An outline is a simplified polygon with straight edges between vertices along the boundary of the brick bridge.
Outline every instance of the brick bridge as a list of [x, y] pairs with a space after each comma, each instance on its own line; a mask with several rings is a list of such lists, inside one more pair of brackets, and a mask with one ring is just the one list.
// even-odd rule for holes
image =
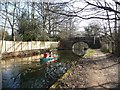
[[59, 43], [58, 48], [58, 50], [71, 50], [74, 43], [81, 42], [87, 43], [89, 47], [90, 48], [95, 49], [99, 49], [101, 46], [100, 39], [98, 38], [93, 39], [95, 38], [93, 37], [72, 37], [74, 38], [69, 38], [65, 40], [61, 40]]

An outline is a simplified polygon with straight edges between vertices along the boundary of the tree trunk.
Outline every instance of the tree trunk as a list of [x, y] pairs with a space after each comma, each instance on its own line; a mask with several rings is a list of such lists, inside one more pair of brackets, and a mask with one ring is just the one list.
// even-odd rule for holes
[[[117, 19], [116, 16], [116, 15], [120, 16], [120, 14], [117, 14], [115, 13], [115, 55], [119, 57], [120, 57], [120, 22], [119, 20], [117, 24], [117, 20], [116, 19]], [[120, 5], [117, 6], [117, 2], [116, 4], [116, 10], [120, 11], [118, 10], [120, 10]], [[118, 29], [117, 27], [118, 25]]]
[[118, 28], [118, 33], [116, 37], [115, 44], [115, 55], [119, 57], [120, 57], [120, 25]]
[[14, 41], [14, 28], [12, 27], [11, 26], [12, 30], [12, 39], [10, 40]]

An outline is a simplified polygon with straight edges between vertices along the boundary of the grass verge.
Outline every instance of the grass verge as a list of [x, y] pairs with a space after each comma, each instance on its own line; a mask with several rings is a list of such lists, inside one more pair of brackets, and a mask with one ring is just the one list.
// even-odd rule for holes
[[88, 49], [83, 57], [84, 58], [90, 58], [94, 55], [95, 51], [91, 49]]

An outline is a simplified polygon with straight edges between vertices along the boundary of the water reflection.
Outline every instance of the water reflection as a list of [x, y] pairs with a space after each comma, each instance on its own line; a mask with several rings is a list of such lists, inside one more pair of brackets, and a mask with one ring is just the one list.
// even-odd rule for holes
[[51, 86], [55, 81], [63, 75], [72, 64], [73, 63], [77, 60], [79, 59], [79, 57], [75, 55], [72, 51], [58, 51], [60, 52], [55, 52], [59, 54], [59, 59], [58, 61], [47, 66], [44, 64], [40, 64], [39, 60], [40, 56], [36, 56], [24, 58], [18, 58], [2, 60], [1, 65], [2, 63], [2, 87], [5, 88], [47, 88]]
[[88, 47], [87, 43], [82, 42], [78, 42], [74, 44], [73, 43], [72, 49], [73, 53], [78, 54], [76, 55], [83, 56], [85, 53], [85, 51]]

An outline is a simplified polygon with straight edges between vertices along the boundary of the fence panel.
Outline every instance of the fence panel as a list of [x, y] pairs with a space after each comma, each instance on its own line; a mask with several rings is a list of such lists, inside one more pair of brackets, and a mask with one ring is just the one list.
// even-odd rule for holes
[[[8, 52], [6, 53], [11, 52], [21, 51], [28, 50], [41, 49], [45, 49], [50, 48], [54, 46], [55, 47], [57, 47], [58, 42], [54, 42], [46, 41], [48, 42], [38, 41], [25, 42], [17, 41], [13, 42], [15, 41], [3, 41], [2, 52], [3, 53]], [[2, 41], [0, 41], [0, 46], [2, 43]]]

